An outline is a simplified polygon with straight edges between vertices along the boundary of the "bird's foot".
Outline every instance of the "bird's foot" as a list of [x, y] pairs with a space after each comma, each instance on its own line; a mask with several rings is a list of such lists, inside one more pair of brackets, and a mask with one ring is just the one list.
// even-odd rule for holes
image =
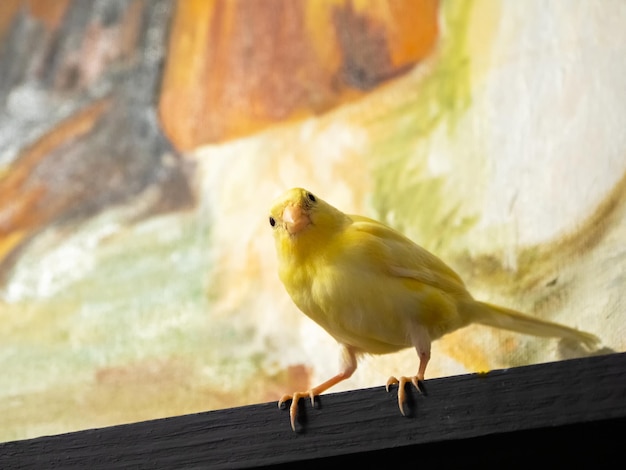
[[393, 376], [387, 380], [386, 385], [386, 391], [389, 392], [390, 386], [398, 383], [398, 402], [399, 408], [403, 416], [407, 416], [404, 410], [404, 403], [406, 402], [406, 398], [405, 385], [408, 383], [412, 383], [417, 390], [422, 393], [420, 386], [420, 382], [424, 378], [418, 376], [406, 377], [402, 376], [398, 379]]
[[296, 392], [292, 395], [288, 394], [283, 395], [278, 402], [278, 406], [281, 410], [286, 406], [286, 402], [291, 401], [289, 408], [290, 421], [292, 429], [295, 433], [295, 424], [297, 416], [298, 407], [298, 403], [301, 398], [309, 397], [313, 407], [315, 404], [315, 398], [316, 394], [314, 390], [312, 389], [305, 392]]

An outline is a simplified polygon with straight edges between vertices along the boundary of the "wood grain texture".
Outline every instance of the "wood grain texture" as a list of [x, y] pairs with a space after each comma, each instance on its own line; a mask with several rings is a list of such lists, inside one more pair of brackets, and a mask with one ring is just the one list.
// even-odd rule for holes
[[406, 419], [398, 413], [395, 393], [386, 393], [381, 387], [321, 396], [315, 410], [308, 404], [301, 406], [303, 430], [294, 434], [289, 427], [287, 412], [278, 410], [275, 402], [1, 444], [0, 468], [247, 468], [298, 464], [298, 468], [330, 463], [361, 464], [374, 457], [396, 462], [447, 463], [472, 462], [486, 464], [510, 463], [509, 467], [540, 461], [540, 452], [558, 452], [559, 463], [606, 462], [618, 453], [617, 439], [626, 429], [626, 353], [538, 365], [425, 381], [426, 395], [410, 392], [412, 416]]

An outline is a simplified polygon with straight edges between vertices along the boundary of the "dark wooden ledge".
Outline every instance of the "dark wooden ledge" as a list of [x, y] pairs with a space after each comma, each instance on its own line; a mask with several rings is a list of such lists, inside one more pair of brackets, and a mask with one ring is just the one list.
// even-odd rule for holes
[[425, 396], [412, 391], [410, 395], [411, 418], [402, 417], [398, 411], [395, 393], [386, 393], [383, 387], [323, 395], [314, 410], [308, 402], [301, 407], [303, 429], [298, 434], [291, 431], [286, 410], [278, 410], [275, 402], [0, 444], [0, 468], [83, 468], [87, 469], [138, 468], [244, 468], [266, 466], [300, 468], [331, 464], [342, 464], [411, 468], [431, 464], [443, 465], [527, 467], [555, 461], [560, 469], [566, 465], [623, 461], [626, 426], [626, 353], [622, 353], [494, 371], [483, 375], [473, 374], [425, 381]]

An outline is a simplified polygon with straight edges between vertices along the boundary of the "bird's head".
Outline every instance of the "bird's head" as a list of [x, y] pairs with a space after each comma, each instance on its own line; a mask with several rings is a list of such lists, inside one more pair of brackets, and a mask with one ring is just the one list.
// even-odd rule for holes
[[348, 216], [316, 196], [308, 190], [300, 188], [292, 188], [275, 200], [270, 210], [269, 223], [273, 230], [276, 238], [282, 240], [288, 240], [317, 238], [331, 235], [335, 231], [343, 228], [349, 220]]

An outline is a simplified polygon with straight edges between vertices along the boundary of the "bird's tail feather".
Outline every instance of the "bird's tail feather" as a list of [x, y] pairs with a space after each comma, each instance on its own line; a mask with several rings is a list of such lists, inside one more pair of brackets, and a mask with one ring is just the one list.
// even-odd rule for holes
[[475, 301], [464, 301], [460, 306], [464, 314], [468, 315], [474, 322], [489, 326], [500, 328], [520, 333], [544, 337], [555, 337], [571, 339], [581, 343], [591, 350], [595, 349], [599, 342], [599, 338], [592, 334], [581, 331], [570, 327], [547, 321], [521, 313], [514, 310], [494, 305], [485, 302]]

